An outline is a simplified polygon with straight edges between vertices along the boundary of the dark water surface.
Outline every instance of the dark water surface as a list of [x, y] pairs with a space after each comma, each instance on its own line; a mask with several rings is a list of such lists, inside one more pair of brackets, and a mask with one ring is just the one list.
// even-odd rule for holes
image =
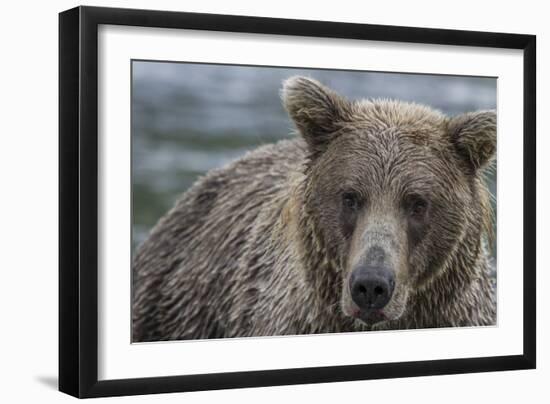
[[[482, 109], [496, 109], [496, 79], [470, 77], [276, 68], [134, 61], [132, 67], [132, 199], [133, 207], [132, 250], [144, 240], [152, 226], [174, 203], [180, 194], [190, 187], [197, 177], [213, 168], [222, 166], [261, 144], [269, 143], [291, 136], [292, 124], [281, 104], [279, 94], [282, 80], [294, 75], [305, 75], [316, 79], [349, 98], [392, 98], [425, 104], [451, 115]], [[496, 170], [487, 177], [491, 192], [496, 195]]]

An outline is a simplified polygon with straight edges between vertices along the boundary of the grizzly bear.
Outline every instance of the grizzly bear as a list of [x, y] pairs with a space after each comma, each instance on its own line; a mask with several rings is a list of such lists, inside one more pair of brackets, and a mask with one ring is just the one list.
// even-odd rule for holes
[[225, 167], [211, 171], [192, 186], [152, 230], [147, 240], [138, 248], [133, 263], [133, 342], [149, 341], [304, 334], [416, 328], [493, 325], [496, 321], [496, 303], [489, 270], [488, 242], [492, 227], [491, 198], [482, 176], [493, 160], [496, 147], [496, 112], [481, 111], [450, 117], [423, 105], [388, 100], [349, 100], [312, 79], [294, 76], [285, 82], [281, 93], [284, 105], [300, 136], [261, 147]]

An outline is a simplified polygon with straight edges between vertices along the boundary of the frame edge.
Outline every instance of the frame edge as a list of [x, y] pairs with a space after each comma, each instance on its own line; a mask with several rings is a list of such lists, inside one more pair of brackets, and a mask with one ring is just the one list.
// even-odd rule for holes
[[536, 35], [528, 35], [524, 48], [524, 94], [523, 99], [524, 103], [523, 110], [524, 125], [523, 129], [524, 153], [523, 161], [524, 169], [524, 199], [523, 216], [524, 220], [523, 249], [524, 258], [523, 269], [523, 299], [524, 303], [523, 312], [524, 321], [523, 336], [523, 356], [532, 369], [536, 368], [536, 250]]
[[78, 191], [79, 187], [79, 161], [78, 157], [79, 139], [79, 87], [80, 83], [79, 66], [79, 49], [80, 11], [78, 7], [59, 13], [59, 86], [58, 90], [59, 96], [59, 174], [59, 309], [59, 351], [58, 355], [59, 390], [75, 397], [79, 397], [79, 374], [80, 364], [78, 352], [79, 346], [79, 265], [78, 261], [79, 251], [79, 227], [78, 223], [79, 207]]

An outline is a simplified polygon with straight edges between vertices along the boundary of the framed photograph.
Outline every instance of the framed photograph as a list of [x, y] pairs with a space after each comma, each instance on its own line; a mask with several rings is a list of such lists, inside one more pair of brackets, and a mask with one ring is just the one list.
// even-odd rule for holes
[[158, 11], [80, 7], [59, 14], [60, 177], [59, 389], [78, 398], [418, 376], [536, 368], [535, 227], [535, 36], [526, 35]]

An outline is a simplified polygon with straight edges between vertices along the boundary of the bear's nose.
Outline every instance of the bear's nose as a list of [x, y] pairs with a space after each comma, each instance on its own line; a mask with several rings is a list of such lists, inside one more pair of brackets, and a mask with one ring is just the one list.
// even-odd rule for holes
[[352, 299], [359, 308], [364, 310], [375, 309], [380, 309], [386, 306], [392, 296], [395, 283], [393, 272], [387, 269], [375, 268], [359, 268], [354, 270], [350, 278], [350, 290]]

